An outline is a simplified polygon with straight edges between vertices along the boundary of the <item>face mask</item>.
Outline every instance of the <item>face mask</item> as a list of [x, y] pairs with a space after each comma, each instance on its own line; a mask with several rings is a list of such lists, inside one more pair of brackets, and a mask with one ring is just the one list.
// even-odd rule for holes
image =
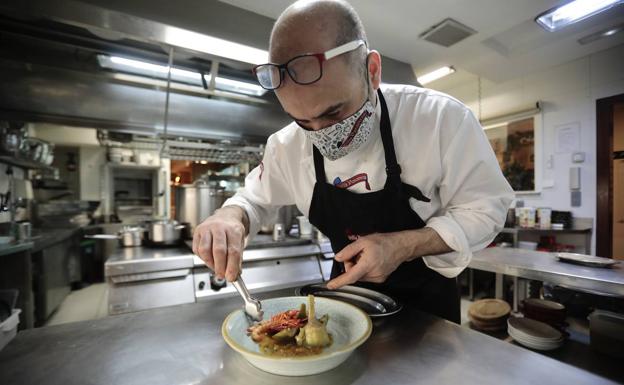
[[347, 118], [339, 122], [325, 128], [315, 131], [306, 129], [304, 132], [323, 156], [333, 161], [338, 159], [354, 151], [367, 141], [372, 131], [373, 125], [375, 108], [368, 99], [359, 110]]

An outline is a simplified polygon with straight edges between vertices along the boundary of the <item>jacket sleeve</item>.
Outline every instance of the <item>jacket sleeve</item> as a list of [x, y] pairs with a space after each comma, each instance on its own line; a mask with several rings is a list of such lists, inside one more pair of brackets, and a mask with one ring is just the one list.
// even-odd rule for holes
[[439, 187], [441, 210], [427, 221], [426, 226], [434, 229], [453, 251], [445, 254], [424, 257], [425, 264], [446, 277], [455, 277], [469, 264], [473, 252], [482, 249], [488, 245], [500, 231], [504, 225], [507, 210], [514, 197], [513, 190], [505, 179], [481, 125], [470, 110], [465, 109], [463, 118], [453, 137], [449, 132], [449, 140], [441, 139], [442, 147], [441, 153], [442, 175]]
[[282, 167], [285, 161], [284, 156], [279, 155], [284, 153], [278, 149], [279, 144], [275, 134], [269, 137], [265, 150], [262, 162], [250, 172], [246, 178], [244, 187], [240, 188], [233, 197], [225, 201], [223, 206], [236, 205], [242, 207], [246, 212], [249, 218], [249, 238], [253, 237], [259, 230], [261, 225], [274, 222], [277, 215], [277, 211], [281, 206], [294, 204], [290, 182]]

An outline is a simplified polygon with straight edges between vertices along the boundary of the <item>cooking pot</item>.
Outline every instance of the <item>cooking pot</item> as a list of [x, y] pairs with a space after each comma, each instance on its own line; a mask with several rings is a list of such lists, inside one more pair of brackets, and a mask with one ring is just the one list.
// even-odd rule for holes
[[192, 236], [195, 227], [215, 212], [215, 210], [221, 207], [225, 199], [225, 193], [223, 188], [210, 186], [205, 180], [199, 180], [192, 184], [177, 186], [175, 190], [175, 194], [176, 218], [178, 222], [190, 224], [189, 232]]
[[157, 245], [172, 245], [178, 243], [181, 238], [181, 233], [185, 226], [174, 220], [162, 219], [147, 222], [146, 225], [148, 237], [148, 241], [152, 244]]
[[85, 238], [94, 239], [110, 240], [111, 239], [118, 239], [120, 246], [125, 247], [134, 247], [141, 246], [143, 238], [143, 234], [145, 231], [143, 228], [134, 226], [125, 226], [120, 230], [118, 231], [117, 235], [111, 234], [105, 234], [85, 235]]

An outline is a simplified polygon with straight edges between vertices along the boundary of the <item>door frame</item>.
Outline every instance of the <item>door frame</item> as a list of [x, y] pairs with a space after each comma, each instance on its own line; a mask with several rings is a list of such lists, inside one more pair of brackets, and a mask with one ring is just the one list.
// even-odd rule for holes
[[613, 214], [612, 210], [613, 196], [612, 190], [613, 182], [612, 162], [613, 158], [613, 121], [614, 105], [618, 103], [624, 103], [624, 94], [621, 94], [596, 100], [596, 167], [597, 183], [596, 190], [597, 194], [596, 205], [596, 256], [612, 257], [612, 251]]

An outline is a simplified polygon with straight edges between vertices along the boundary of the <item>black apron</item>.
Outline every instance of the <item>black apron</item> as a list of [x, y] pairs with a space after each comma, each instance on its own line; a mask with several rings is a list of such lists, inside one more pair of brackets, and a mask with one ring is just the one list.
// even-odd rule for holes
[[[426, 202], [430, 202], [417, 187], [402, 183], [400, 176], [401, 168], [396, 159], [387, 105], [380, 90], [378, 90], [381, 113], [380, 131], [384, 149], [387, 178], [383, 190], [360, 194], [327, 183], [323, 158], [317, 148], [313, 146], [313, 153], [316, 178], [309, 214], [309, 221], [330, 239], [333, 251], [338, 252], [351, 242], [349, 236], [417, 229], [424, 227], [425, 223], [409, 204], [410, 197]], [[403, 263], [381, 284], [358, 282], [359, 285], [383, 292], [401, 300], [405, 306], [428, 312], [456, 323], [460, 322], [459, 294], [456, 279], [446, 278], [426, 266], [422, 258]], [[334, 261], [331, 274], [332, 279], [344, 272], [344, 264]]]

